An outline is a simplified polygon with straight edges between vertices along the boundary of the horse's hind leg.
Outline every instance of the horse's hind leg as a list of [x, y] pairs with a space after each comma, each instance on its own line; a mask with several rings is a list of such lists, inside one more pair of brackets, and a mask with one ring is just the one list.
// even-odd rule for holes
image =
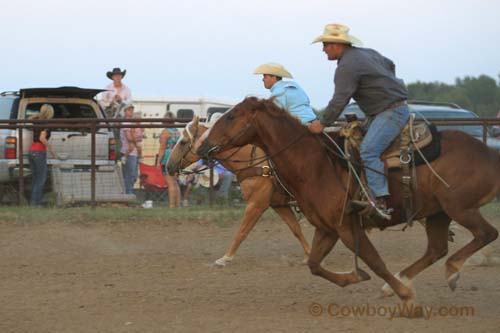
[[454, 211], [449, 213], [450, 217], [458, 223], [470, 231], [473, 235], [473, 240], [453, 254], [446, 262], [446, 277], [449, 287], [453, 290], [455, 290], [460, 270], [467, 259], [478, 250], [495, 240], [498, 236], [498, 231], [484, 219], [477, 208], [460, 211]]
[[[448, 231], [451, 218], [444, 213], [440, 213], [427, 218], [425, 225], [428, 242], [427, 249], [424, 255], [414, 263], [400, 272], [396, 274], [396, 278], [402, 281], [406, 286], [411, 286], [411, 280], [417, 275], [431, 265], [446, 255], [448, 251]], [[385, 296], [392, 296], [394, 292], [387, 283], [381, 288]]]
[[294, 235], [300, 242], [307, 257], [310, 255], [310, 247], [302, 232], [298, 221], [292, 210], [288, 205], [284, 207], [272, 207], [279, 215], [282, 219], [288, 226]]
[[[360, 225], [353, 221], [349, 221], [345, 219], [343, 226], [338, 228], [338, 232], [340, 237], [343, 242], [351, 251], [355, 252], [355, 242], [353, 232], [353, 228], [355, 229], [359, 244], [358, 253], [360, 258], [369, 266], [371, 270], [388, 283], [400, 298], [405, 301], [412, 301], [414, 298], [414, 293], [412, 289], [404, 284], [389, 272], [384, 262]], [[354, 224], [351, 229], [351, 223], [355, 223]]]
[[312, 274], [322, 277], [342, 287], [355, 283], [370, 279], [369, 275], [361, 270], [357, 272], [355, 271], [347, 273], [337, 273], [329, 271], [322, 267], [321, 263], [326, 256], [332, 249], [338, 240], [338, 235], [336, 231], [328, 232], [316, 228], [311, 248], [311, 253], [308, 261], [308, 265]]

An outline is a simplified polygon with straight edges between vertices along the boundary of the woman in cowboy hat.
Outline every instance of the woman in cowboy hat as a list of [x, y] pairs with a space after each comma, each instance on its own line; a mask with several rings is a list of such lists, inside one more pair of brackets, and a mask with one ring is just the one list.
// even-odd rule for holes
[[265, 88], [270, 90], [271, 96], [278, 105], [287, 110], [292, 114], [301, 120], [302, 123], [307, 124], [314, 122], [317, 118], [310, 105], [310, 102], [308, 97], [304, 90], [295, 82], [290, 80], [284, 81], [283, 78], [293, 78], [290, 72], [285, 69], [283, 65], [275, 63], [266, 63], [256, 68], [253, 74], [262, 74], [264, 79], [262, 79]]
[[379, 159], [381, 155], [390, 144], [398, 135], [408, 120], [410, 113], [406, 101], [408, 94], [404, 82], [395, 76], [395, 66], [393, 62], [376, 51], [371, 49], [356, 47], [352, 45], [361, 45], [360, 40], [349, 34], [349, 28], [339, 24], [330, 24], [325, 27], [323, 34], [315, 39], [312, 43], [323, 42], [323, 50], [330, 61], [337, 60], [337, 67], [334, 78], [335, 88], [334, 96], [329, 103], [320, 122], [310, 125], [309, 129], [314, 133], [321, 133], [325, 126], [331, 125], [339, 116], [352, 97], [366, 115], [370, 125], [360, 148], [361, 158], [366, 168], [367, 183], [374, 194], [378, 208], [388, 217], [386, 200], [389, 195], [387, 180], [384, 174], [384, 163]]
[[[50, 143], [48, 141], [50, 137], [50, 130], [36, 125], [33, 130], [33, 141], [30, 147], [29, 154], [29, 160], [32, 177], [31, 202], [32, 205], [42, 205], [43, 190], [47, 177], [47, 148], [51, 153], [51, 155], [55, 158], [56, 154]], [[40, 109], [40, 112], [30, 117], [30, 119], [52, 119], [54, 114], [54, 108], [49, 104], [43, 104]]]
[[119, 110], [123, 104], [127, 104], [132, 102], [132, 96], [129, 87], [122, 83], [122, 80], [126, 74], [126, 70], [122, 70], [119, 68], [113, 68], [113, 70], [106, 73], [106, 75], [109, 79], [114, 81], [104, 88], [108, 91], [103, 93], [99, 101], [99, 102], [103, 109], [107, 110], [111, 109], [115, 106], [117, 106], [113, 109]]

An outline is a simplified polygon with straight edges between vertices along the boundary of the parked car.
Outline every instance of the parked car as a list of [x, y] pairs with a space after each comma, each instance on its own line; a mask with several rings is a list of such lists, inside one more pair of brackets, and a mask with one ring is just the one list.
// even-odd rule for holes
[[[27, 119], [32, 115], [38, 113], [42, 104], [49, 103], [54, 107], [54, 119], [104, 118], [104, 114], [95, 99], [95, 95], [103, 91], [99, 89], [86, 89], [75, 87], [61, 87], [59, 88], [38, 88], [22, 89], [18, 91], [0, 93], [0, 119]], [[51, 136], [49, 141], [57, 154], [57, 159], [49, 157], [48, 162], [49, 166], [53, 164], [63, 164], [70, 165], [76, 169], [89, 169], [91, 162], [91, 136], [88, 128], [63, 128], [51, 129]], [[17, 180], [19, 173], [19, 158], [18, 153], [19, 131], [15, 129], [0, 129], [0, 183]], [[96, 165], [101, 166], [115, 165], [115, 141], [112, 131], [108, 129], [99, 129], [96, 134]], [[33, 139], [33, 131], [29, 129], [23, 129], [23, 151], [24, 174], [29, 175], [28, 151]]]
[[[417, 101], [409, 101], [408, 104], [411, 112], [415, 114], [416, 119], [426, 119], [432, 122], [432, 119], [453, 118], [473, 119], [478, 117], [475, 113], [464, 109], [453, 103], [440, 103]], [[478, 139], [483, 141], [483, 126], [479, 125], [439, 125], [437, 127], [439, 131], [450, 129], [459, 130], [465, 132]], [[356, 103], [350, 103], [342, 113], [339, 119], [345, 119], [345, 114], [354, 113], [360, 119], [364, 119], [365, 116]], [[500, 151], [500, 139], [495, 138], [492, 130], [488, 128], [487, 135], [487, 145], [494, 150]]]

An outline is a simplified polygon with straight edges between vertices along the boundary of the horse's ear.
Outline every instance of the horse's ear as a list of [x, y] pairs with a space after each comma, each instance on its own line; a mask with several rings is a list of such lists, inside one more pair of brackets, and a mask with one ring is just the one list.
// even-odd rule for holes
[[192, 122], [192, 126], [191, 124], [193, 131], [194, 129], [194, 134], [193, 132], [194, 137], [197, 137], [198, 133], [199, 123], [199, 118], [196, 114], [196, 117], [195, 115]]
[[199, 116], [195, 115], [193, 118], [192, 122], [192, 126], [196, 128], [197, 130], [199, 123]]

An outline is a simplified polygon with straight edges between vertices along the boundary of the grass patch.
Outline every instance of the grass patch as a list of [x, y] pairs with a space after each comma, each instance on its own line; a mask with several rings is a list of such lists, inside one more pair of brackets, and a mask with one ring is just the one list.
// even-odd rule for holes
[[[0, 221], [4, 222], [23, 223], [31, 223], [64, 222], [69, 223], [102, 222], [122, 223], [138, 221], [153, 221], [162, 222], [173, 221], [177, 222], [186, 221], [207, 221], [216, 223], [218, 226], [225, 227], [231, 222], [241, 220], [244, 214], [244, 207], [213, 207], [202, 206], [195, 207], [172, 209], [162, 207], [147, 209], [132, 207], [97, 207], [93, 209], [89, 207], [67, 208], [43, 208], [21, 207], [0, 207]], [[269, 210], [264, 214], [263, 218], [269, 220], [280, 219], [275, 213]]]
[[[150, 209], [146, 209], [135, 207], [98, 207], [94, 209], [88, 207], [66, 208], [42, 208], [5, 206], [0, 208], [0, 221], [6, 223], [38, 223], [59, 222], [74, 223], [101, 222], [122, 223], [140, 221], [163, 222], [202, 221], [211, 222], [221, 227], [226, 227], [236, 221], [240, 221], [244, 215], [245, 207], [238, 207], [216, 206], [212, 207], [204, 206], [197, 206], [185, 208], [171, 209], [164, 207], [157, 207]], [[487, 219], [500, 219], [500, 202], [496, 201], [483, 207], [481, 211]], [[281, 218], [269, 208], [264, 214], [262, 219], [276, 221]]]

